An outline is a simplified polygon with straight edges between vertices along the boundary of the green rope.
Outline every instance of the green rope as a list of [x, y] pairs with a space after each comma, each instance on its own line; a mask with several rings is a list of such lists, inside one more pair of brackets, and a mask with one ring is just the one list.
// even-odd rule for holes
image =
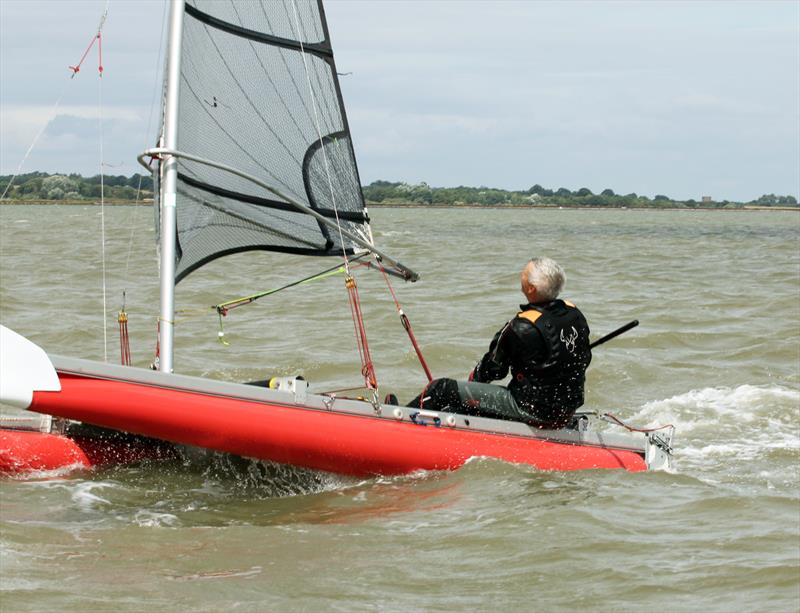
[[[224, 339], [225, 335], [222, 318], [232, 309], [251, 303], [263, 297], [271, 295], [286, 289], [346, 272], [346, 265], [338, 265], [280, 287], [220, 303], [209, 308], [216, 310], [218, 315], [219, 323], [218, 339], [223, 345], [227, 346], [230, 344]], [[355, 257], [350, 258], [349, 262], [353, 262], [365, 257], [370, 254], [361, 254]]]
[[304, 284], [338, 274], [346, 272], [344, 266], [338, 266], [334, 269], [325, 271], [281, 287], [268, 290], [251, 295], [231, 300], [210, 307], [220, 312], [224, 313], [236, 307], [251, 303], [260, 298], [271, 295], [288, 288]]

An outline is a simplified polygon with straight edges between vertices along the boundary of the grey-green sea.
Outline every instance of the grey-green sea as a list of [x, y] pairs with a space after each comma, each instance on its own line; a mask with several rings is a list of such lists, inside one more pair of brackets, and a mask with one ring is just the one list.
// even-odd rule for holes
[[[460, 470], [360, 480], [230, 457], [186, 451], [180, 459], [107, 469], [34, 474], [0, 480], [0, 611], [344, 611], [796, 611], [800, 609], [800, 212], [381, 208], [371, 211], [376, 243], [422, 275], [419, 283], [392, 282], [435, 376], [465, 377], [521, 301], [518, 272], [529, 257], [552, 256], [568, 270], [565, 295], [586, 313], [594, 339], [635, 318], [641, 326], [596, 349], [588, 372], [586, 409], [613, 413], [636, 426], [675, 425], [675, 466], [671, 471], [639, 473], [616, 471], [548, 472], [476, 457]], [[148, 207], [48, 206], [0, 206], [0, 321], [54, 354], [119, 362], [116, 311], [126, 305], [134, 365], [146, 367], [153, 359], [158, 308], [158, 271], [151, 211]], [[177, 285], [176, 372], [228, 380], [254, 380], [276, 375], [303, 375], [317, 393], [360, 384], [360, 366], [342, 274], [303, 284], [231, 311], [221, 324], [210, 305], [283, 285], [334, 265], [336, 260], [252, 251], [216, 260]], [[355, 270], [380, 389], [408, 400], [426, 383], [383, 278], [372, 270]]]

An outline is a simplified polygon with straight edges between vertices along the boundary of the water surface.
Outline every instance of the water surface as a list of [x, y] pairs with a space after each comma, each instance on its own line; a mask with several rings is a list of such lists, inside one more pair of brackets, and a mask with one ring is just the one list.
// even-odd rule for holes
[[[675, 471], [643, 474], [608, 472], [548, 473], [495, 461], [475, 460], [459, 471], [360, 481], [222, 456], [192, 457], [161, 464], [0, 481], [0, 585], [3, 611], [271, 610], [312, 611], [588, 610], [798, 610], [800, 597], [800, 215], [793, 212], [376, 209], [372, 212], [377, 243], [423, 275], [416, 285], [393, 281], [435, 376], [465, 376], [521, 300], [517, 273], [528, 257], [543, 254], [559, 260], [569, 272], [565, 294], [586, 312], [595, 338], [634, 318], [641, 326], [596, 350], [588, 375], [587, 405], [644, 427], [670, 422], [677, 427]], [[99, 207], [1, 206], [0, 216], [0, 321], [57, 354], [119, 361], [116, 316], [125, 290], [134, 362], [145, 367], [153, 358], [158, 288], [150, 209], [133, 207], [106, 208], [106, 316], [104, 312]], [[359, 363], [341, 276], [297, 287], [234, 311], [223, 321], [227, 346], [218, 341], [219, 322], [208, 305], [284, 284], [332, 265], [330, 260], [252, 253], [224, 258], [189, 276], [178, 288], [177, 371], [229, 380], [247, 380], [285, 374], [303, 374], [316, 392], [359, 384]], [[381, 276], [362, 270], [357, 275], [380, 387], [405, 399], [417, 394], [425, 380]]]

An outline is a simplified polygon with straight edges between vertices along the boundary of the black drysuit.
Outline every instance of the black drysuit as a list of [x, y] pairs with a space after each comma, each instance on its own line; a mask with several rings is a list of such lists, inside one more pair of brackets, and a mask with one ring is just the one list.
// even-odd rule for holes
[[[560, 300], [555, 300], [547, 303], [522, 305], [520, 313], [506, 324], [494, 337], [487, 352], [475, 368], [471, 382], [442, 379], [434, 380], [423, 393], [408, 405], [436, 410], [448, 409], [455, 412], [524, 422], [537, 427], [556, 429], [568, 425], [577, 408], [584, 403], [585, 372], [591, 360], [591, 350], [589, 346], [589, 327], [583, 315], [573, 304]], [[512, 377], [507, 388], [485, 384], [506, 377], [510, 372]]]

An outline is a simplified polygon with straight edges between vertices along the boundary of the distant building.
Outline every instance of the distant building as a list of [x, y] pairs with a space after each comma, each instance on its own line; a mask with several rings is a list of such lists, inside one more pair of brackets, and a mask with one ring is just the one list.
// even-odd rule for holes
[[709, 203], [713, 202], [713, 198], [710, 196], [702, 196], [701, 202], [704, 203]]

